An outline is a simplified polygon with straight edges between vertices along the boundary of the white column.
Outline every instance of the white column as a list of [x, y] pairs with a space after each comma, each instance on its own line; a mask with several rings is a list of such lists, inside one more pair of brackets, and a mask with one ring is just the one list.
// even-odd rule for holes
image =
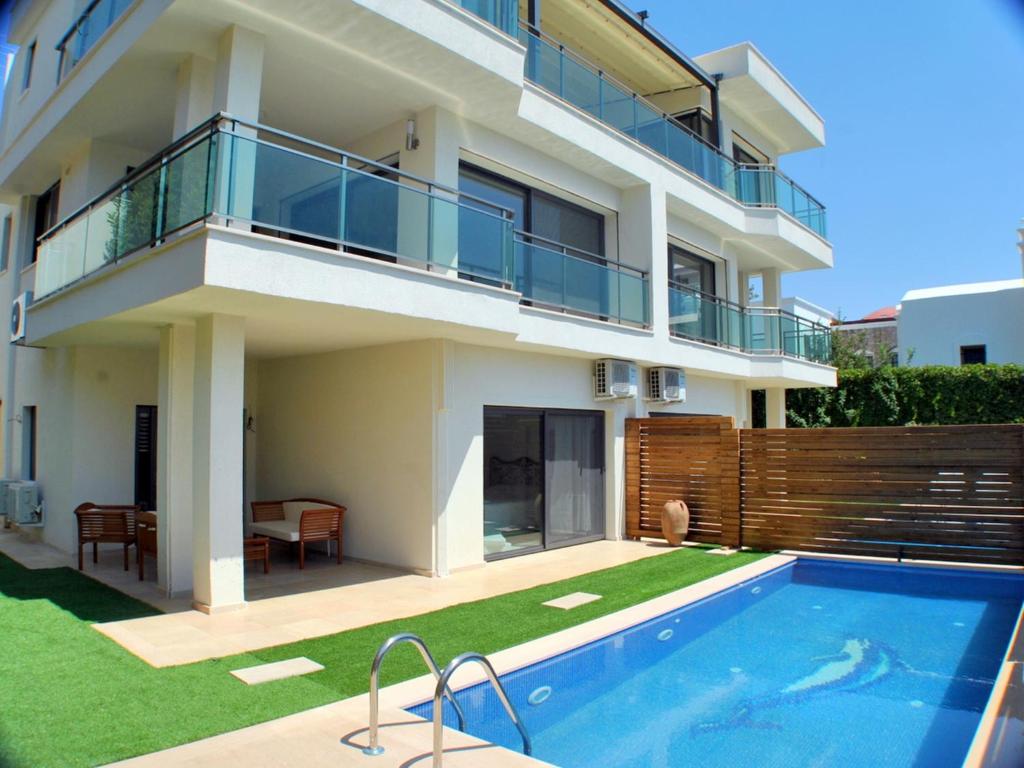
[[667, 221], [666, 198], [664, 189], [651, 185], [638, 185], [624, 191], [619, 216], [620, 238], [619, 259], [626, 263], [648, 271], [649, 287], [649, 316], [656, 336], [668, 336], [668, 313]]
[[244, 354], [245, 336], [243, 319], [224, 315], [208, 315], [198, 320], [196, 326], [193, 449], [194, 511], [193, 523], [194, 605], [201, 610], [212, 611], [226, 610], [244, 605], [243, 516], [243, 452]]
[[786, 424], [785, 405], [785, 388], [766, 388], [766, 428], [771, 429], [776, 429], [785, 428]]
[[[458, 208], [453, 204], [435, 203], [431, 220], [427, 197], [413, 192], [401, 192], [399, 202], [398, 252], [408, 258], [425, 262], [429, 258], [439, 271], [455, 272], [458, 261]], [[417, 114], [414, 119], [417, 146], [414, 150], [402, 145], [399, 160], [400, 170], [454, 189], [458, 189], [459, 148], [460, 144], [458, 122], [453, 114], [437, 107], [433, 107]], [[458, 197], [438, 190], [438, 197], [456, 202]]]
[[432, 364], [434, 424], [433, 476], [434, 492], [434, 551], [432, 569], [436, 576], [443, 577], [450, 575], [450, 552], [452, 545], [450, 533], [451, 499], [455, 479], [452, 472], [453, 464], [450, 453], [451, 410], [455, 383], [454, 378], [455, 358], [454, 343], [449, 340], [438, 340], [434, 343], [434, 352]]
[[762, 304], [766, 307], [778, 308], [780, 306], [782, 297], [781, 292], [781, 273], [777, 268], [761, 270], [763, 287], [762, 285], [763, 297]]
[[[261, 34], [233, 25], [223, 33], [219, 41], [213, 95], [213, 110], [226, 113], [238, 119], [254, 123], [259, 122], [260, 98], [263, 68], [264, 40]], [[256, 144], [243, 138], [224, 145], [232, 148], [219, 153], [222, 165], [221, 180], [217, 210], [230, 218], [251, 219], [255, 192], [255, 172]], [[255, 138], [256, 130], [239, 126], [235, 131], [238, 136]], [[227, 167], [234, 167], [232, 184], [222, 183], [228, 179]], [[231, 190], [231, 200], [226, 199], [229, 186]], [[244, 230], [248, 225], [243, 222], [237, 225]]]
[[214, 61], [191, 54], [178, 66], [173, 136], [176, 140], [213, 114], [214, 84]]
[[160, 336], [159, 372], [157, 503], [158, 527], [158, 582], [171, 596], [191, 592], [193, 583], [193, 398], [195, 359], [195, 329], [191, 325], [180, 324], [163, 327]]

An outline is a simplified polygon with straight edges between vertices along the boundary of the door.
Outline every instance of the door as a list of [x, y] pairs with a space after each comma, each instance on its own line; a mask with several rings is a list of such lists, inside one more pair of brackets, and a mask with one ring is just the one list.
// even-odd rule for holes
[[603, 412], [582, 412], [548, 411], [545, 415], [545, 547], [550, 548], [599, 538], [603, 538], [605, 525]]
[[157, 406], [147, 405], [137, 405], [135, 419], [135, 466], [134, 503], [141, 506], [144, 511], [152, 511], [156, 509], [156, 487], [157, 465], [156, 442], [157, 418]]
[[486, 559], [494, 559], [603, 538], [605, 521], [603, 412], [555, 410], [487, 406], [484, 410], [484, 549]]

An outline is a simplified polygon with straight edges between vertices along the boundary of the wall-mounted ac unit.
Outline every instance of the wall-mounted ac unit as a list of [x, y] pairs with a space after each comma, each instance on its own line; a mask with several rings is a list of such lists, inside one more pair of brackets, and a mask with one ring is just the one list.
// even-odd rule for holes
[[12, 343], [21, 341], [25, 338], [26, 328], [26, 311], [32, 300], [32, 296], [31, 292], [23, 292], [14, 301], [12, 305], [10, 320], [10, 340]]
[[594, 391], [595, 399], [600, 400], [632, 398], [637, 397], [637, 369], [634, 363], [627, 361], [612, 359], [602, 359], [595, 362], [594, 379]]
[[647, 383], [647, 394], [646, 399], [650, 401], [667, 403], [672, 402], [684, 402], [686, 398], [685, 373], [681, 369], [669, 367], [653, 367], [648, 370]]
[[43, 525], [43, 510], [39, 500], [39, 486], [34, 482], [20, 482], [7, 485], [7, 507], [10, 518], [15, 524], [22, 527]]
[[5, 478], [0, 480], [0, 516], [5, 517], [7, 523], [13, 522], [13, 512], [8, 512], [7, 498], [8, 498], [7, 488], [11, 485], [22, 482], [19, 480]]

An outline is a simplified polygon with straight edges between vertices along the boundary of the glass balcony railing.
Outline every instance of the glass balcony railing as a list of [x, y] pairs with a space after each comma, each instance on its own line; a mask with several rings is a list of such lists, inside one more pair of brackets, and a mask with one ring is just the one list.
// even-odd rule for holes
[[35, 296], [42, 298], [135, 251], [159, 243], [173, 233], [210, 217], [246, 223], [256, 232], [396, 262], [408, 263], [505, 286], [512, 285], [513, 255], [512, 212], [380, 164], [266, 128], [239, 123], [228, 118], [215, 118], [154, 158], [103, 195], [43, 235], [38, 245]]
[[630, 325], [649, 326], [648, 293], [648, 280], [646, 272], [527, 233], [516, 232], [513, 288], [532, 304]]
[[672, 282], [669, 287], [670, 330], [673, 335], [734, 349], [748, 353], [766, 355], [783, 355], [828, 364], [831, 357], [831, 329], [779, 309], [758, 307], [744, 307]]
[[85, 55], [131, 4], [134, 0], [92, 0], [65, 34], [56, 47], [60, 54], [58, 73], [58, 81], [63, 80]]
[[493, 25], [510, 36], [515, 37], [518, 29], [519, 11], [519, 0], [455, 0], [456, 4]]
[[665, 157], [746, 205], [777, 208], [785, 211], [817, 234], [826, 237], [825, 207], [774, 167], [739, 165], [712, 145], [583, 58], [528, 26], [521, 25], [520, 40], [526, 47], [525, 75], [529, 80]]

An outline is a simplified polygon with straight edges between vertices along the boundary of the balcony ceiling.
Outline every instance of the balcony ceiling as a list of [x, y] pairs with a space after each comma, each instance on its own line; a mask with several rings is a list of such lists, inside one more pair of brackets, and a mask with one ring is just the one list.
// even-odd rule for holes
[[[701, 85], [700, 81], [654, 43], [627, 23], [599, 0], [541, 0], [541, 30], [586, 58], [640, 94], [645, 95]], [[525, 17], [525, 0], [520, 14]]]

